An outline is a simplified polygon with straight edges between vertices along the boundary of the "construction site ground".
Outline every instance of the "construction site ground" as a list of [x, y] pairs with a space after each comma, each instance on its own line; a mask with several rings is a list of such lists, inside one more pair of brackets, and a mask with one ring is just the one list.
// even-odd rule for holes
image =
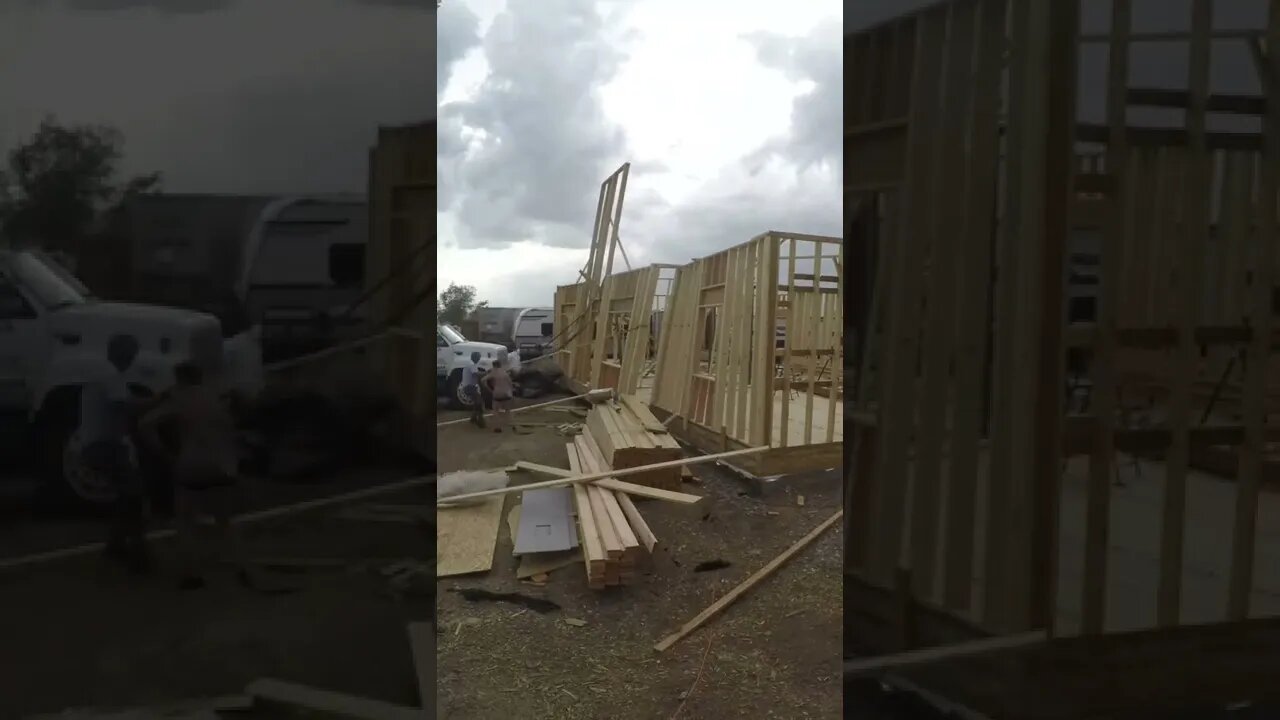
[[[18, 718], [92, 706], [103, 710], [167, 705], [187, 700], [241, 694], [248, 682], [266, 677], [413, 707], [419, 706], [416, 674], [406, 624], [432, 619], [434, 580], [429, 569], [433, 529], [409, 523], [354, 521], [340, 515], [361, 500], [250, 524], [243, 529], [251, 557], [284, 563], [260, 570], [266, 593], [239, 587], [230, 569], [214, 569], [204, 590], [177, 590], [172, 541], [156, 541], [158, 573], [139, 579], [108, 563], [96, 553], [0, 572], [0, 718]], [[34, 509], [29, 484], [17, 479], [0, 501], [0, 560], [101, 540], [106, 531], [101, 519]], [[249, 481], [249, 509], [260, 509], [338, 494], [407, 477], [403, 470], [371, 469], [303, 485], [264, 481]], [[432, 489], [428, 486], [378, 496], [366, 502], [433, 505]], [[382, 572], [392, 560], [422, 561], [426, 571], [409, 582], [393, 582]], [[276, 709], [236, 717], [287, 717]]]
[[[753, 486], [714, 465], [697, 465], [685, 491], [708, 496], [710, 513], [705, 519], [669, 503], [645, 500], [637, 505], [660, 542], [651, 574], [640, 574], [634, 585], [590, 591], [581, 562], [552, 572], [544, 588], [518, 581], [507, 516], [520, 495], [507, 494], [493, 568], [485, 574], [441, 578], [438, 583], [438, 707], [440, 719], [475, 720], [509, 717], [569, 720], [683, 718], [828, 718], [841, 717], [842, 541], [838, 524], [702, 628], [661, 654], [652, 646], [703, 610], [840, 508], [839, 469]], [[567, 469], [566, 438], [554, 425], [582, 421], [570, 414], [539, 409], [512, 416], [529, 427], [519, 433], [495, 433], [464, 423], [440, 429], [438, 445], [440, 471], [495, 468], [524, 460]], [[458, 590], [477, 589], [549, 600], [560, 608], [543, 613], [505, 602], [467, 601]], [[730, 564], [722, 570], [695, 572], [697, 564], [717, 559]], [[521, 484], [546, 478], [514, 472], [512, 482]], [[441, 420], [465, 414], [441, 410]]]

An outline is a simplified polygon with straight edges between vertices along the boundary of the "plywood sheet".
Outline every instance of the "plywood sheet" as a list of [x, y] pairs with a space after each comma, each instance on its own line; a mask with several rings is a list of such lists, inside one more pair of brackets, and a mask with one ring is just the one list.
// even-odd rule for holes
[[492, 567], [505, 495], [485, 499], [475, 505], [452, 508], [442, 507], [437, 509], [437, 577], [443, 577], [488, 571]]
[[514, 552], [518, 555], [569, 550], [577, 546], [577, 535], [571, 516], [571, 497], [569, 488], [561, 487], [527, 491], [523, 493], [517, 533], [514, 537]]

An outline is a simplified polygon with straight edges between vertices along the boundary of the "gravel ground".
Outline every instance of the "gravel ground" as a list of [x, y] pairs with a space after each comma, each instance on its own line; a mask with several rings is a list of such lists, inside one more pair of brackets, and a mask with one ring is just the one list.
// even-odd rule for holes
[[[268, 589], [289, 592], [278, 595], [247, 590], [235, 583], [230, 570], [215, 570], [203, 591], [178, 591], [170, 543], [157, 544], [158, 574], [143, 579], [128, 575], [94, 555], [0, 572], [0, 716], [7, 719], [89, 706], [117, 708], [176, 703], [187, 699], [236, 694], [255, 678], [270, 677], [410, 706], [420, 704], [406, 623], [431, 620], [435, 586], [428, 574], [400, 587], [380, 572], [390, 560], [407, 558], [430, 563], [434, 532], [412, 524], [356, 521], [339, 518], [340, 506], [247, 526], [246, 541], [254, 557], [322, 559], [325, 567], [281, 568], [262, 575]], [[5, 557], [100, 540], [103, 532], [99, 519], [32, 512], [29, 499], [12, 482], [3, 506], [8, 514], [0, 526], [0, 543]], [[251, 506], [262, 507], [333, 494], [404, 477], [404, 473], [385, 469], [302, 486], [254, 483]], [[429, 487], [379, 497], [371, 502], [431, 505], [435, 501]]]
[[[500, 528], [494, 569], [485, 574], [439, 580], [438, 717], [459, 720], [502, 718], [589, 719], [680, 718], [837, 718], [841, 716], [841, 532], [834, 528], [708, 624], [661, 655], [652, 646], [724, 594], [839, 508], [839, 475], [831, 473], [785, 480], [770, 486], [761, 497], [746, 497], [746, 484], [714, 467], [694, 466], [696, 480], [685, 488], [714, 500], [707, 519], [690, 517], [674, 506], [651, 501], [639, 505], [661, 544], [652, 572], [633, 585], [600, 592], [588, 590], [580, 563], [554, 572], [545, 588], [516, 581], [511, 541], [505, 520]], [[440, 471], [496, 467], [522, 459], [567, 468], [564, 446], [570, 440], [549, 427], [532, 427], [527, 434], [493, 434], [462, 423], [440, 433]], [[457, 591], [470, 588], [519, 593], [556, 603], [561, 608], [544, 614], [507, 604], [467, 601]], [[563, 413], [535, 410], [517, 416], [525, 422], [557, 424], [575, 419]], [[718, 559], [731, 563], [727, 569], [700, 573], [693, 571], [699, 562]], [[517, 474], [515, 483], [540, 479]], [[504, 514], [517, 502], [510, 494]]]

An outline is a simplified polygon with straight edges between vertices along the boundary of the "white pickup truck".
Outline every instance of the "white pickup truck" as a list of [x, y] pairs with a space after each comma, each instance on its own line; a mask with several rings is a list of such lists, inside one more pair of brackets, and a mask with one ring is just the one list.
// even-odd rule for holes
[[483, 372], [490, 369], [494, 360], [505, 352], [511, 365], [508, 369], [513, 375], [520, 373], [520, 358], [518, 352], [508, 352], [505, 346], [492, 343], [468, 341], [457, 329], [449, 325], [439, 324], [437, 328], [437, 396], [448, 398], [450, 404], [459, 409], [471, 409], [472, 401], [461, 391], [462, 368], [471, 362], [471, 353], [478, 352], [481, 356], [478, 365]]
[[[117, 334], [133, 335], [139, 342], [140, 354], [125, 376], [133, 394], [145, 398], [165, 392], [173, 383], [173, 368], [183, 360], [195, 363], [226, 390], [230, 378], [244, 378], [242, 366], [252, 352], [228, 355], [219, 321], [211, 315], [173, 308], [105, 302], [95, 299], [75, 277], [42, 252], [0, 250], [0, 419], [21, 431], [43, 473], [67, 498], [94, 505], [108, 502], [115, 496], [109, 484], [86, 469], [80, 459], [80, 440], [78, 436], [80, 387], [104, 358], [108, 338]], [[251, 395], [258, 388], [243, 386], [236, 388]]]

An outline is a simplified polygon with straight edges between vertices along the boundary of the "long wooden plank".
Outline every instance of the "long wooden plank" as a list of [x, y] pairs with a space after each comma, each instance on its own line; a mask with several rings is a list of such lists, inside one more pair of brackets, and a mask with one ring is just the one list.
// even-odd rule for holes
[[843, 509], [835, 513], [812, 530], [763, 567], [685, 624], [680, 629], [664, 638], [655, 645], [655, 651], [663, 652], [680, 640], [696, 630], [713, 617], [721, 612], [760, 582], [771, 575], [785, 563], [809, 545], [843, 516]]
[[[816, 282], [811, 298], [806, 298], [807, 308], [806, 312], [810, 314], [807, 339], [811, 346], [808, 356], [808, 368], [803, 442], [807, 445], [813, 443], [813, 430], [815, 394], [815, 386], [818, 380], [818, 345], [821, 323], [820, 301], [821, 295]], [[823, 260], [824, 244], [814, 242], [815, 274], [819, 273]]]
[[1009, 545], [1018, 541], [1011, 533], [1017, 512], [1015, 493], [1022, 491], [1014, 479], [1022, 480], [1014, 450], [1019, 439], [1014, 436], [1018, 423], [1026, 419], [1017, 416], [1020, 404], [1017, 370], [1025, 362], [1019, 342], [1020, 275], [1024, 273], [1026, 246], [1035, 240], [1022, 237], [1024, 228], [1033, 215], [1028, 214], [1024, 196], [1035, 191], [1028, 187], [1036, 168], [1027, 166], [1029, 136], [1032, 132], [1024, 120], [1029, 85], [1043, 79], [1031, 69], [1030, 3], [1014, 3], [1010, 28], [1009, 122], [1006, 137], [1007, 178], [1003, 200], [1004, 220], [1001, 230], [995, 325], [993, 386], [994, 390], [990, 472], [987, 495], [982, 619], [985, 626], [995, 628], [1007, 625], [1013, 596], [1017, 591]]
[[430, 713], [434, 711], [436, 704], [436, 658], [435, 627], [431, 622], [412, 622], [407, 627], [418, 683], [419, 701], [422, 708]]
[[[1249, 615], [1256, 553], [1258, 499], [1265, 449], [1267, 368], [1270, 363], [1268, 342], [1274, 326], [1271, 294], [1275, 282], [1276, 245], [1280, 240], [1280, 226], [1277, 222], [1277, 196], [1280, 192], [1280, 102], [1273, 96], [1268, 104], [1265, 126], [1266, 147], [1261, 170], [1261, 198], [1258, 204], [1259, 235], [1255, 241], [1257, 252], [1251, 296], [1251, 314], [1256, 333], [1249, 348], [1245, 398], [1246, 442], [1241, 451], [1229, 584], [1228, 619], [1243, 619]], [[1270, 79], [1280, 78], [1280, 0], [1270, 0], [1267, 37], [1269, 74]]]
[[961, 280], [956, 397], [947, 506], [944, 606], [965, 613], [972, 606], [977, 496], [978, 450], [984, 422], [982, 407], [984, 383], [983, 373], [988, 333], [988, 304], [992, 252], [990, 240], [994, 224], [991, 210], [996, 196], [999, 93], [1007, 4], [1004, 0], [982, 0], [974, 106], [970, 134], [971, 152], [967, 185], [971, 201], [966, 204]]
[[878, 400], [881, 414], [877, 502], [871, 559], [872, 578], [886, 584], [892, 583], [901, 558], [908, 497], [907, 470], [908, 445], [913, 431], [919, 337], [920, 295], [920, 270], [925, 254], [925, 232], [920, 223], [931, 201], [929, 194], [932, 155], [935, 151], [938, 95], [947, 17], [945, 7], [928, 11], [921, 18], [916, 40], [906, 187], [901, 191], [892, 278], [886, 278], [892, 299], [881, 367], [887, 388]]
[[[624, 553], [624, 548], [619, 534], [613, 519], [606, 508], [601, 489], [593, 485], [587, 485], [588, 498], [606, 556], [609, 561], [620, 560]], [[606, 573], [611, 569], [607, 564]]]
[[617, 493], [617, 500], [622, 510], [625, 514], [636, 536], [650, 554], [654, 552], [658, 544], [658, 540], [630, 497], [624, 493]]
[[786, 448], [789, 444], [789, 428], [792, 373], [792, 355], [797, 336], [796, 327], [796, 308], [794, 288], [795, 282], [798, 241], [794, 238], [788, 238], [788, 299], [784, 329], [784, 343], [782, 369], [783, 376], [782, 385], [782, 411], [778, 447]]
[[1067, 272], [1066, 260], [1071, 243], [1069, 223], [1076, 169], [1072, 138], [1076, 120], [1079, 14], [1078, 2], [1053, 2], [1032, 30], [1048, 40], [1047, 52], [1040, 69], [1047, 76], [1043, 126], [1033, 128], [1044, 135], [1042, 202], [1031, 217], [1039, 218], [1043, 248], [1036, 267], [1038, 284], [1032, 287], [1036, 310], [1033, 340], [1039, 352], [1031, 402], [1035, 417], [1029, 451], [1027, 476], [1032, 479], [1028, 517], [1027, 542], [1014, 549], [1015, 558], [1027, 577], [1027, 606], [1013, 618], [1016, 629], [1045, 628], [1053, 635], [1057, 618], [1057, 593], [1060, 540], [1061, 469], [1065, 374], [1065, 333], [1066, 301], [1060, 285]]
[[[617, 492], [633, 496], [659, 500], [685, 505], [696, 505], [705, 501], [705, 497], [692, 494], [667, 490], [634, 484], [612, 478], [604, 478], [593, 482], [592, 484]], [[580, 474], [569, 470], [560, 469], [525, 461], [518, 461], [515, 466], [521, 469], [562, 478], [570, 478]]]
[[1211, 218], [1211, 159], [1206, 144], [1207, 100], [1210, 82], [1212, 11], [1211, 0], [1194, 0], [1190, 60], [1190, 106], [1186, 115], [1190, 146], [1184, 193], [1186, 222], [1176, 247], [1175, 268], [1177, 284], [1179, 342], [1176, 354], [1176, 371], [1168, 419], [1174, 436], [1168, 455], [1161, 532], [1161, 565], [1157, 607], [1157, 622], [1164, 626], [1176, 625], [1180, 621], [1186, 514], [1186, 490], [1190, 459], [1190, 437], [1192, 386], [1195, 379], [1199, 350], [1194, 341], [1194, 329], [1198, 325], [1204, 250], [1208, 240]]
[[758, 241], [758, 261], [756, 281], [752, 358], [750, 441], [753, 446], [771, 446], [770, 412], [773, 404], [774, 353], [776, 341], [776, 313], [777, 292], [774, 286], [778, 273], [778, 238], [771, 233]]
[[606, 472], [582, 474], [576, 477], [557, 478], [550, 480], [518, 486], [513, 486], [441, 498], [436, 502], [439, 507], [477, 498], [547, 487], [556, 487], [590, 482], [608, 477], [622, 477], [654, 470], [706, 463], [739, 456], [764, 452], [770, 448], [741, 448], [741, 449], [668, 461], [629, 468], [610, 470]]
[[954, 660], [1012, 648], [1019, 648], [1046, 642], [1049, 636], [1042, 629], [1018, 634], [995, 637], [892, 654], [846, 661], [843, 668], [845, 678], [869, 675], [879, 675], [906, 668], [933, 663]]
[[[595, 519], [595, 514], [590, 502], [585, 485], [576, 483], [573, 487], [575, 509], [578, 517], [584, 564], [589, 585], [598, 586], [602, 583], [607, 559]], [[581, 472], [581, 461], [577, 444], [567, 443], [566, 450], [571, 468], [577, 472]]]
[[1120, 249], [1128, 244], [1125, 210], [1135, 197], [1127, 193], [1129, 149], [1124, 129], [1127, 109], [1125, 93], [1128, 84], [1132, 9], [1130, 0], [1114, 0], [1108, 86], [1108, 120], [1112, 135], [1107, 156], [1107, 167], [1114, 181], [1114, 190], [1108, 200], [1109, 213], [1099, 275], [1098, 331], [1094, 339], [1094, 360], [1091, 365], [1093, 389], [1091, 400], [1096, 416], [1088, 486], [1081, 630], [1085, 633], [1100, 633], [1104, 629], [1111, 506], [1111, 474], [1114, 462], [1116, 327], [1118, 321], [1120, 288]]
[[[911, 498], [911, 576], [915, 595], [931, 601], [935, 599], [943, 487], [941, 471], [942, 456], [950, 404], [952, 355], [955, 336], [955, 264], [960, 258], [955, 228], [962, 225], [967, 196], [955, 189], [963, 188], [965, 122], [954, 121], [941, 128], [941, 149], [935, 156], [932, 197], [947, 198], [936, 207], [928, 230], [930, 239], [929, 280], [925, 324], [922, 391], [918, 398], [919, 423]], [[958, 118], [969, 115], [977, 4], [965, 3], [952, 6], [944, 65], [942, 117]]]
[[739, 317], [736, 327], [737, 334], [733, 344], [733, 350], [738, 359], [734, 369], [736, 398], [735, 407], [734, 437], [745, 442], [748, 438], [747, 429], [747, 421], [750, 415], [749, 397], [751, 342], [751, 319], [755, 286], [753, 275], [757, 247], [757, 243], [753, 242], [744, 246], [741, 255], [741, 267], [738, 279], [739, 285], [734, 289], [740, 294]]
[[347, 720], [421, 720], [423, 710], [394, 705], [389, 703], [332, 692], [277, 680], [264, 678], [253, 681], [247, 687], [245, 692], [263, 706], [306, 712], [311, 716]]

